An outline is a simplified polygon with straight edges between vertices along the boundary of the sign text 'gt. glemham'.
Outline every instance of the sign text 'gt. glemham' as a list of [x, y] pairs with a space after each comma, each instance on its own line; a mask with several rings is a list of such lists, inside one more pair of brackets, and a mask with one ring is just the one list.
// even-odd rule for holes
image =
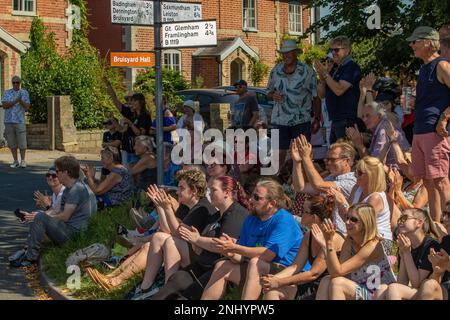
[[216, 20], [205, 20], [203, 21], [170, 23], [163, 24], [162, 29], [162, 48], [200, 47], [209, 46], [217, 46], [217, 39]]
[[[111, 19], [112, 23], [120, 24], [141, 25], [153, 25], [154, 21], [153, 13], [153, 1], [133, 0], [111, 0]], [[201, 4], [197, 3], [165, 2], [162, 2], [162, 22], [168, 22], [201, 20], [202, 16], [202, 9]]]

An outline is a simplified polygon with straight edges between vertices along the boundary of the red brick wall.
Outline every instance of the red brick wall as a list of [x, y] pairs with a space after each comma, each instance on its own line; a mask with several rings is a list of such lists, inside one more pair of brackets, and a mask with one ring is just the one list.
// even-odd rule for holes
[[[44, 20], [44, 25], [48, 27], [50, 31], [55, 33], [58, 51], [63, 54], [67, 49], [66, 44], [66, 40], [68, 36], [68, 32], [66, 30], [66, 24], [67, 18], [65, 15], [65, 11], [68, 5], [68, 0], [40, 0], [36, 1], [37, 7], [36, 14]], [[0, 26], [8, 32], [19, 39], [24, 40], [25, 36], [29, 33], [32, 21], [34, 17], [18, 15], [12, 15], [12, 0], [0, 0]], [[64, 21], [59, 22], [47, 21], [55, 18], [58, 19], [64, 19]], [[6, 15], [5, 17], [1, 17], [1, 15]]]
[[[239, 36], [259, 54], [262, 61], [271, 67], [275, 64], [277, 56], [277, 39], [288, 33], [288, 0], [280, 0], [280, 15], [277, 23], [276, 12], [276, 4], [274, 0], [257, 0], [257, 26], [258, 32], [243, 32], [242, 27], [242, 0], [182, 0], [186, 2], [202, 2], [203, 19], [217, 19], [218, 39], [227, 39]], [[91, 24], [99, 29], [91, 31], [90, 40], [104, 55], [108, 49], [115, 50], [123, 49], [122, 38], [122, 27], [110, 24], [110, 0], [88, 0], [88, 4], [91, 13], [90, 20]], [[153, 50], [153, 29], [149, 27], [133, 27], [134, 31], [133, 44], [133, 50]], [[187, 79], [194, 80], [198, 66], [194, 66], [191, 56], [195, 49], [180, 49], [182, 62], [182, 72]], [[303, 14], [304, 30], [310, 25], [310, 10], [304, 10]], [[217, 78], [217, 69], [213, 76]], [[218, 79], [213, 85], [218, 85]]]
[[122, 40], [123, 29], [121, 25], [115, 24], [111, 24], [111, 0], [87, 0], [87, 4], [89, 9], [88, 14], [88, 20], [91, 27], [88, 36], [90, 43], [98, 49], [99, 49], [101, 57], [105, 57], [109, 60], [109, 54], [107, 55], [108, 51], [120, 51], [125, 49], [125, 46]]
[[202, 76], [204, 81], [204, 87], [213, 87], [218, 85], [219, 81], [218, 74], [219, 70], [219, 66], [214, 57], [205, 57], [194, 59], [192, 70], [193, 74]]

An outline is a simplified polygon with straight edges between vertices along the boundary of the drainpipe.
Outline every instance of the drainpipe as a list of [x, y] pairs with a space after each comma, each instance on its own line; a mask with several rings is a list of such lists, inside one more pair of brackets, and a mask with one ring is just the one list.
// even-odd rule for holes
[[219, 57], [217, 58], [216, 59], [216, 60], [218, 64], [218, 86], [222, 86], [223, 85], [222, 76], [222, 61], [220, 61], [220, 57]]

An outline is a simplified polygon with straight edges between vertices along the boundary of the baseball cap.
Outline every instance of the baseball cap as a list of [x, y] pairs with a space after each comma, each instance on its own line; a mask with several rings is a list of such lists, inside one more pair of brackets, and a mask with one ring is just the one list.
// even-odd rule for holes
[[430, 27], [426, 26], [423, 26], [416, 28], [413, 32], [411, 36], [406, 39], [409, 42], [415, 41], [420, 39], [431, 40], [439, 40], [439, 34], [437, 31]]
[[248, 86], [247, 82], [246, 81], [241, 79], [242, 80], [239, 80], [232, 85], [234, 86], [241, 85]]
[[184, 100], [183, 106], [189, 107], [190, 108], [195, 111], [195, 104], [193, 100], [186, 100], [185, 102]]
[[48, 169], [47, 174], [55, 174], [57, 173], [56, 171], [56, 167], [54, 166], [52, 166]]

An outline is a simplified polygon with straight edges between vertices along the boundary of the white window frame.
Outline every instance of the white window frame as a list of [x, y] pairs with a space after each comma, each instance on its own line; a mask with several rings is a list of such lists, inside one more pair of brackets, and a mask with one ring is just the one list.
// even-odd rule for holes
[[[257, 0], [242, 0], [242, 29], [245, 31], [251, 31], [256, 32], [258, 31], [257, 26]], [[247, 24], [249, 19], [245, 19], [247, 18], [245, 12], [249, 12], [249, 8], [253, 10], [254, 12], [254, 26], [249, 27]], [[254, 6], [253, 7], [249, 6], [248, 6], [251, 2]], [[247, 2], [247, 8], [245, 5]]]
[[[303, 7], [300, 3], [300, 1], [290, 1], [288, 4], [288, 22], [289, 34], [294, 35], [303, 35], [304, 30], [303, 29]], [[300, 30], [298, 30], [298, 25], [300, 26]], [[295, 26], [295, 28], [291, 27]], [[299, 19], [300, 21], [297, 20]]]
[[[37, 0], [12, 0], [12, 11], [13, 15], [32, 16], [36, 16], [37, 14]], [[27, 2], [32, 2], [33, 4], [33, 11], [27, 11], [23, 9], [21, 10], [16, 10], [14, 9], [14, 5], [15, 3], [19, 3], [19, 6], [23, 8], [25, 8], [25, 3]]]
[[[177, 50], [164, 50], [163, 53], [163, 67], [167, 68], [171, 70], [175, 70], [181, 73], [182, 71], [182, 55], [181, 51]], [[179, 57], [179, 70], [173, 67], [175, 66], [173, 63], [173, 57], [174, 55], [178, 55]], [[171, 63], [167, 65], [165, 62], [165, 56], [166, 54], [170, 55], [170, 57]]]

